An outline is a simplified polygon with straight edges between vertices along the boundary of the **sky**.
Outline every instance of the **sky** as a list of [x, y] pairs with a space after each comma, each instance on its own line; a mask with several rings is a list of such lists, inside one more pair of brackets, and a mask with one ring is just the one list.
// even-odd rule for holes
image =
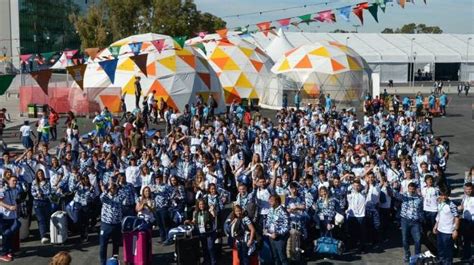
[[[409, 23], [425, 24], [429, 26], [439, 26], [445, 33], [474, 34], [474, 0], [427, 0], [427, 5], [423, 4], [423, 0], [412, 0], [416, 3], [406, 3], [404, 10], [394, 1], [394, 3], [387, 3], [386, 13], [382, 13], [379, 9], [378, 14], [379, 23], [376, 23], [368, 11], [364, 11], [364, 25], [358, 28], [358, 32], [380, 32], [385, 28], [396, 28]], [[313, 6], [276, 12], [236, 17], [224, 18], [227, 23], [227, 27], [230, 28], [267, 21], [308, 14], [355, 4], [366, 1], [370, 3], [376, 0], [361, 0], [357, 1], [345, 0], [195, 0], [198, 9], [221, 17], [246, 13], [264, 11], [268, 10], [323, 3], [323, 5]], [[312, 23], [308, 26], [301, 27], [304, 31], [313, 32], [327, 32], [337, 29], [341, 29], [349, 31], [355, 30], [354, 25], [361, 25], [358, 19], [352, 12], [350, 18], [350, 23], [341, 19], [336, 12], [336, 18], [337, 22], [333, 24], [316, 22]], [[289, 31], [296, 31], [296, 27], [290, 27]], [[296, 19], [294, 21], [300, 21]]]

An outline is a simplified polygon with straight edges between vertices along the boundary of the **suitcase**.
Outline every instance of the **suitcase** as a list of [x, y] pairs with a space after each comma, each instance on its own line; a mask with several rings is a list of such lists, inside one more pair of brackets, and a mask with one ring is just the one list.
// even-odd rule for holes
[[67, 217], [67, 213], [63, 211], [58, 211], [54, 213], [53, 213], [50, 220], [50, 243], [53, 244], [64, 244], [68, 237], [68, 227], [67, 225], [68, 221]]
[[287, 242], [287, 250], [286, 248], [288, 258], [293, 261], [300, 261], [302, 256], [303, 250], [302, 252], [301, 245], [301, 232], [295, 229], [291, 229], [290, 231], [290, 235]]
[[21, 224], [19, 237], [21, 241], [22, 241], [28, 238], [29, 237], [30, 229], [30, 222], [29, 218], [24, 218], [20, 217], [19, 220], [19, 221]]
[[145, 265], [152, 264], [152, 234], [151, 230], [147, 229], [145, 230], [137, 230], [130, 232], [123, 233], [123, 259], [125, 263], [137, 265]]
[[198, 237], [176, 237], [175, 248], [175, 252], [177, 260], [177, 265], [196, 265], [200, 264], [200, 242]]

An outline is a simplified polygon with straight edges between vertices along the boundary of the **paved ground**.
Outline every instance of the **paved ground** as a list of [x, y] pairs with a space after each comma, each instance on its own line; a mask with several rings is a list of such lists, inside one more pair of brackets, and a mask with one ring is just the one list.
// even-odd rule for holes
[[[451, 153], [447, 172], [452, 185], [455, 189], [453, 194], [457, 197], [462, 194], [462, 180], [467, 169], [474, 165], [471, 148], [474, 148], [474, 125], [473, 114], [474, 110], [473, 97], [458, 97], [453, 95], [448, 108], [448, 117], [435, 119], [434, 125], [435, 133], [451, 143]], [[64, 246], [42, 246], [38, 241], [38, 233], [36, 229], [36, 220], [31, 225], [32, 234], [26, 241], [21, 243], [21, 250], [12, 264], [31, 264], [46, 265], [51, 257], [60, 250], [69, 250], [73, 258], [73, 264], [98, 264], [98, 239], [97, 234], [91, 234], [89, 244], [80, 244], [77, 237], [70, 238]], [[339, 260], [334, 260], [312, 257], [308, 264], [402, 264], [402, 253], [400, 233], [394, 226], [387, 242], [382, 245], [384, 250], [361, 255], [346, 254]], [[156, 243], [157, 237], [154, 237], [153, 250], [153, 264], [172, 264], [174, 246], [164, 247]], [[5, 133], [5, 140], [11, 148], [20, 146], [18, 137], [14, 135], [18, 129], [17, 124], [9, 124], [8, 128]], [[229, 250], [224, 247], [224, 253], [219, 260], [219, 264], [231, 264]], [[91, 128], [87, 119], [80, 119], [81, 132], [86, 132]]]

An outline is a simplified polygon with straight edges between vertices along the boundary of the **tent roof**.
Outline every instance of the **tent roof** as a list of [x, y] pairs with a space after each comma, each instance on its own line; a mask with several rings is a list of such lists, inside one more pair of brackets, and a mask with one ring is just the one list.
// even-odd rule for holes
[[270, 58], [275, 62], [286, 52], [294, 48], [294, 46], [290, 43], [282, 29], [280, 28], [277, 34], [278, 34], [265, 49], [265, 51]]
[[[322, 33], [300, 32], [286, 32], [285, 34], [290, 44], [296, 47], [306, 44], [310, 44], [317, 41], [326, 40], [330, 41], [334, 40], [347, 45], [358, 53], [369, 63], [407, 63], [412, 61], [412, 56], [416, 54], [416, 62], [434, 63], [455, 63], [466, 62], [466, 56], [469, 54], [468, 62], [474, 62], [474, 34], [393, 34], [371, 33]], [[259, 32], [252, 35], [252, 38], [246, 39], [263, 48], [268, 48], [277, 37], [272, 34], [264, 35]], [[469, 53], [468, 51], [468, 38], [473, 38], [469, 43]]]

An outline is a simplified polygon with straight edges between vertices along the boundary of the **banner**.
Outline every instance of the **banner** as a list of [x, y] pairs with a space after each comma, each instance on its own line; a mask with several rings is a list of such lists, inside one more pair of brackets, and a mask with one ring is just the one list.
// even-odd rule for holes
[[337, 9], [339, 11], [339, 15], [347, 22], [348, 22], [351, 20], [349, 19], [352, 7], [350, 6], [347, 6]]
[[81, 64], [79, 65], [66, 67], [67, 72], [68, 72], [81, 89], [82, 90], [84, 89], [83, 84], [84, 79], [83, 81], [85, 71], [87, 67], [87, 64]]
[[0, 75], [0, 96], [5, 94], [5, 93], [8, 89], [12, 82], [15, 77], [15, 75]]
[[77, 49], [75, 50], [70, 50], [64, 51], [65, 54], [67, 59], [71, 59], [78, 51]]
[[164, 49], [165, 41], [164, 39], [160, 39], [158, 40], [154, 40], [150, 42], [154, 45], [154, 46], [156, 50], [157, 50], [160, 54], [163, 49]]
[[177, 42], [178, 46], [179, 44], [180, 49], [184, 48], [185, 42], [187, 38], [186, 36], [177, 36], [172, 38]]
[[31, 75], [36, 81], [45, 94], [48, 95], [48, 87], [50, 79], [52, 74], [51, 70], [47, 69], [48, 70], [42, 70], [30, 73]]
[[331, 11], [333, 10], [328, 10], [324, 11], [318, 12], [315, 18], [315, 20], [322, 22], [330, 22], [328, 23], [336, 22], [336, 19], [334, 13]]
[[109, 78], [112, 84], [114, 83], [115, 79], [115, 74], [118, 61], [118, 59], [114, 59], [112, 60], [108, 60], [99, 62], [99, 64], [103, 69]]
[[108, 48], [110, 53], [111, 53], [114, 58], [117, 59], [120, 53], [120, 50], [121, 46], [112, 46]]
[[363, 25], [363, 9], [361, 8], [353, 8], [353, 12], [359, 19], [362, 25]]
[[291, 19], [292, 18], [287, 18], [278, 20], [277, 21], [281, 27], [288, 27], [290, 23]]
[[84, 53], [90, 57], [90, 58], [95, 59], [100, 50], [99, 48], [86, 48], [84, 51]]
[[147, 56], [148, 54], [144, 53], [146, 54], [136, 55], [129, 58], [134, 61], [134, 62], [144, 75], [148, 77], [147, 74]]
[[137, 56], [139, 54], [140, 54], [141, 49], [142, 45], [142, 42], [138, 42], [134, 43], [129, 43], [129, 46], [134, 55]]
[[371, 14], [377, 23], [378, 23], [378, 18], [377, 14], [378, 10], [378, 5], [376, 4], [372, 4], [374, 5], [369, 6], [368, 10]]

